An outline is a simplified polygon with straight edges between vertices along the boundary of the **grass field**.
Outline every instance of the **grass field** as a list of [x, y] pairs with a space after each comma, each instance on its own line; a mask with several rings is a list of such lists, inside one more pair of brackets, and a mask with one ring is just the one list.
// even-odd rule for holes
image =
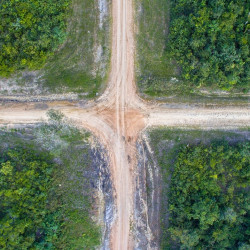
[[161, 215], [160, 219], [161, 223], [161, 239], [160, 241], [161, 249], [175, 249], [172, 245], [168, 229], [170, 216], [168, 200], [169, 194], [169, 189], [171, 182], [171, 176], [173, 172], [173, 167], [177, 159], [178, 153], [181, 147], [189, 145], [191, 147], [197, 145], [210, 145], [213, 143], [225, 141], [229, 143], [229, 145], [234, 145], [235, 143], [239, 143], [249, 141], [249, 131], [209, 131], [187, 130], [166, 129], [162, 128], [149, 131], [151, 148], [153, 148], [156, 161], [158, 165], [160, 170], [161, 180], [159, 189], [162, 190], [161, 197], [161, 209], [160, 213]]
[[144, 93], [150, 96], [159, 96], [170, 95], [176, 92], [180, 86], [178, 77], [180, 73], [176, 64], [170, 60], [166, 52], [168, 29], [170, 10], [169, 1], [159, 0], [154, 1], [142, 0], [136, 0], [136, 16], [137, 34], [136, 39], [137, 43], [136, 56], [136, 76], [138, 85], [140, 92]]
[[[73, 0], [71, 11], [69, 15], [68, 28], [68, 37], [66, 41], [62, 46], [49, 61], [44, 68], [44, 75], [41, 80], [44, 81], [44, 86], [49, 87], [54, 92], [58, 88], [67, 88], [68, 90], [88, 93], [90, 97], [93, 97], [100, 88], [101, 85], [105, 80], [109, 67], [108, 65], [110, 52], [109, 47], [110, 36], [109, 31], [110, 24], [109, 15], [109, 6], [107, 5], [106, 13], [99, 14], [98, 1], [77, 0]], [[99, 15], [103, 15], [102, 19]]]

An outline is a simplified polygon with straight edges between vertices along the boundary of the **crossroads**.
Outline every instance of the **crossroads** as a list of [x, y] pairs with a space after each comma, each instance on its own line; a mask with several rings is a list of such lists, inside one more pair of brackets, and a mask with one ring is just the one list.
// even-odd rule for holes
[[87, 129], [97, 136], [106, 147], [109, 153], [110, 163], [113, 183], [116, 208], [116, 214], [112, 230], [110, 242], [112, 249], [133, 249], [133, 240], [130, 234], [130, 225], [133, 220], [133, 209], [134, 169], [136, 165], [136, 142], [141, 132], [148, 128], [158, 126], [163, 126], [183, 128], [216, 129], [233, 129], [244, 128], [248, 126], [250, 121], [249, 111], [247, 106], [235, 107], [229, 107], [205, 108], [201, 106], [191, 108], [187, 106], [186, 108], [180, 107], [177, 103], [175, 108], [166, 108], [160, 104], [143, 101], [136, 93], [136, 89], [134, 73], [134, 60], [135, 48], [134, 35], [133, 4], [132, 0], [114, 0], [112, 3], [112, 13], [113, 17], [112, 28], [112, 44], [111, 69], [107, 88], [103, 95], [95, 101], [91, 101], [84, 105], [77, 101], [30, 102], [23, 103], [19, 102], [2, 102], [0, 109], [0, 125], [15, 126], [21, 124], [34, 124], [46, 119], [46, 112], [52, 108], [60, 111], [67, 117], [73, 121], [76, 125]]

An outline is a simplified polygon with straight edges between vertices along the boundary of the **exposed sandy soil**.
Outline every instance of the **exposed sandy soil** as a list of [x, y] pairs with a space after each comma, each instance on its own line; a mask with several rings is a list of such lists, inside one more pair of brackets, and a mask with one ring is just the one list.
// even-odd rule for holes
[[232, 128], [247, 127], [250, 121], [250, 117], [248, 107], [243, 107], [231, 108], [227, 107], [221, 108], [205, 108], [201, 107], [189, 108], [165, 108], [159, 105], [147, 103], [143, 101], [137, 96], [134, 75], [134, 50], [135, 52], [132, 0], [113, 0], [112, 11], [113, 16], [112, 29], [112, 45], [111, 68], [108, 87], [102, 96], [95, 101], [90, 102], [83, 105], [75, 101], [69, 102], [65, 101], [26, 103], [13, 103], [3, 102], [0, 107], [0, 124], [11, 126], [18, 124], [38, 123], [42, 119], [46, 119], [46, 111], [52, 108], [60, 110], [77, 124], [93, 132], [107, 148], [109, 152], [112, 177], [115, 192], [116, 214], [112, 230], [110, 242], [111, 249], [133, 249], [133, 235], [130, 229], [133, 222], [133, 199], [134, 167], [137, 163], [136, 158], [136, 150], [135, 143], [140, 132], [144, 129], [150, 126], [155, 126], [196, 127], [208, 129], [213, 128], [222, 128], [220, 129]]

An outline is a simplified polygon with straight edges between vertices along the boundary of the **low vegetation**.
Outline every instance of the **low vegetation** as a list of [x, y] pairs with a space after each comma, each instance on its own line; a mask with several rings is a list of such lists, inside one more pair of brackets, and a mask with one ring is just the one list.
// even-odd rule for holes
[[93, 249], [100, 244], [100, 239], [101, 235], [99, 226], [91, 219], [92, 207], [93, 207], [91, 179], [84, 178], [91, 168], [92, 160], [89, 147], [85, 142], [89, 135], [77, 129], [66, 122], [61, 114], [51, 110], [49, 123], [32, 129], [16, 130], [12, 132], [0, 131], [0, 137], [1, 141], [0, 148], [0, 246], [1, 249]]
[[150, 1], [144, 0], [135, 0], [137, 13], [136, 20], [138, 31], [136, 35], [137, 44], [136, 47], [136, 76], [138, 85], [141, 92], [151, 96], [160, 96], [169, 93], [176, 92], [176, 86], [172, 86], [171, 82], [176, 80], [179, 75], [178, 70], [171, 61], [166, 53], [166, 38], [168, 30], [167, 23], [169, 19], [169, 1], [163, 0]]
[[50, 57], [43, 71], [43, 75], [41, 79], [42, 84], [53, 92], [62, 92], [66, 90], [81, 93], [87, 93], [89, 97], [95, 97], [105, 80], [109, 69], [110, 47], [110, 31], [109, 0], [102, 0], [103, 8], [99, 9], [98, 1], [80, 0], [72, 0], [72, 4], [70, 5], [69, 16], [67, 20], [67, 38], [63, 45], [56, 52], [54, 56]]
[[249, 150], [250, 144], [246, 140], [247, 137], [245, 132], [196, 131], [166, 130], [160, 129], [151, 132], [150, 137], [161, 172], [162, 179], [161, 214], [161, 249], [248, 249], [250, 245], [249, 238], [249, 205], [250, 196], [248, 191], [250, 182], [249, 173], [250, 160]]
[[41, 68], [50, 54], [63, 42], [66, 36], [66, 23], [65, 25], [66, 15], [70, 1], [66, 0], [52, 1], [54, 0], [36, 0], [32, 1], [18, 0], [7, 0], [0, 4], [0, 15], [1, 19], [0, 32], [0, 76], [8, 76], [17, 70], [27, 69], [32, 70]]

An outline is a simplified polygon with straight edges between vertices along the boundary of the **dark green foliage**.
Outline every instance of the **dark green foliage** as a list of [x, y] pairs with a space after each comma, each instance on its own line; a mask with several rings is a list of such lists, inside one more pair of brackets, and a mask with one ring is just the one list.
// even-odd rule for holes
[[46, 153], [38, 153], [29, 148], [17, 148], [0, 155], [0, 230], [0, 249], [25, 249], [33, 247], [40, 248], [50, 248], [59, 236], [60, 230], [60, 223], [62, 219], [59, 211], [52, 212], [47, 208], [48, 196], [51, 187], [52, 173], [54, 165], [50, 160], [50, 156]]
[[67, 8], [68, 8], [69, 0], [5, 0], [0, 2], [0, 16], [1, 20], [0, 29], [0, 76], [8, 76], [16, 70], [28, 68], [31, 69], [37, 69], [44, 65], [46, 58], [63, 42], [65, 35], [65, 20]]
[[171, 246], [177, 245], [182, 249], [246, 249], [250, 247], [250, 223], [249, 206], [250, 198], [249, 194], [250, 174], [250, 144], [247, 143], [230, 146], [225, 143], [217, 143], [210, 146], [185, 146], [179, 151], [172, 175], [169, 194], [169, 209], [170, 215], [168, 231], [172, 240]]
[[84, 141], [89, 135], [68, 124], [62, 114], [56, 111], [51, 110], [49, 113], [49, 124], [45, 124], [31, 130], [21, 130], [10, 132], [6, 132], [0, 131], [0, 245], [0, 249], [93, 249], [100, 244], [100, 228], [93, 221], [90, 216], [93, 204], [92, 193], [92, 188], [84, 175], [90, 171], [92, 160], [89, 147]]
[[247, 87], [249, 81], [249, 10], [249, 1], [245, 0], [232, 0], [228, 1], [222, 0], [173, 0], [171, 3], [171, 18], [168, 48], [173, 58], [177, 60], [182, 69], [182, 75], [184, 79], [195, 84], [197, 86], [216, 86], [228, 91], [235, 86]]

